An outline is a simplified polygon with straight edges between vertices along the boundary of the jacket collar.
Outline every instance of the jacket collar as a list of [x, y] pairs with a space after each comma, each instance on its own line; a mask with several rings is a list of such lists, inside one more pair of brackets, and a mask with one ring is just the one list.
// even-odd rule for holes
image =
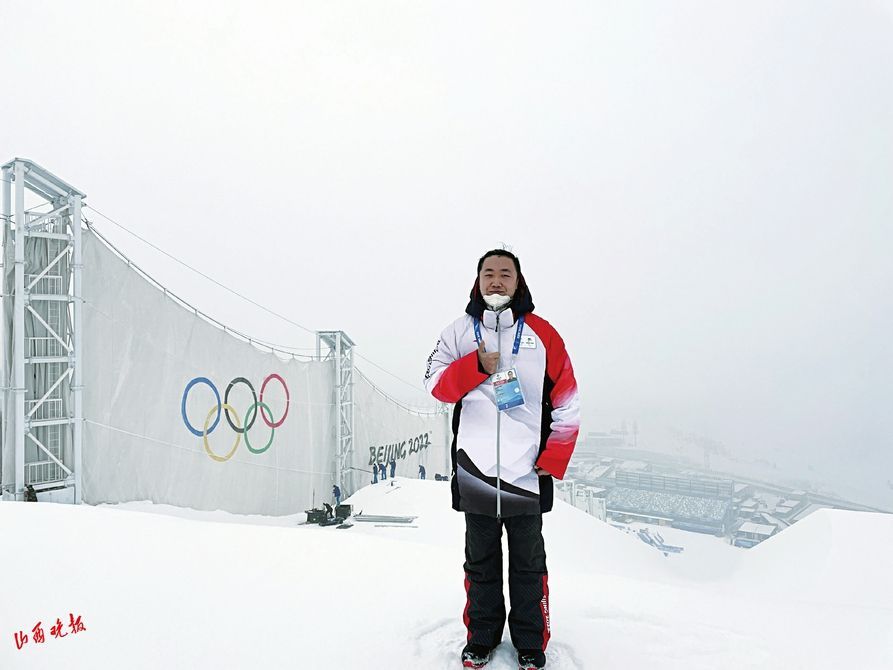
[[[515, 322], [513, 311], [508, 307], [499, 312], [499, 328], [500, 332], [514, 326]], [[487, 309], [483, 311], [482, 325], [491, 330], [495, 330], [497, 321], [497, 312]]]

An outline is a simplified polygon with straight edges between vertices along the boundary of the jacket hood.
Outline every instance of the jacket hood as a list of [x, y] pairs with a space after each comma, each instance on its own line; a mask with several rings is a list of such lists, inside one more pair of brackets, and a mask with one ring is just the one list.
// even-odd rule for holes
[[[519, 274], [518, 281], [518, 285], [509, 307], [512, 311], [516, 322], [520, 316], [534, 311], [535, 308], [530, 291], [523, 274]], [[483, 318], [483, 313], [487, 306], [483, 299], [480, 291], [478, 278], [476, 277], [470, 293], [469, 300], [465, 310], [466, 313], [479, 320]]]

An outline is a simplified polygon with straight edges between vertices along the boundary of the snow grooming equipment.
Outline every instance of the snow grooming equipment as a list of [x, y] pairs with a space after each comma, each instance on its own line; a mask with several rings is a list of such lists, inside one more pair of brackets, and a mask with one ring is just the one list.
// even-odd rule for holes
[[326, 519], [325, 512], [323, 509], [314, 508], [310, 510], [304, 510], [307, 516], [305, 524], [317, 524]]

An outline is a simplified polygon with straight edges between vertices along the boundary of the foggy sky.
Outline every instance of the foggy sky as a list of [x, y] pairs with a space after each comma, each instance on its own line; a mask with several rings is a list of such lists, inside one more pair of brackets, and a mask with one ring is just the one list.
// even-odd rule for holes
[[[711, 438], [742, 458], [763, 458], [864, 491], [864, 501], [893, 508], [893, 351], [893, 269], [893, 2], [331, 3], [1, 2], [0, 13], [4, 49], [0, 160], [29, 157], [87, 193], [87, 203], [223, 283], [312, 329], [344, 329], [358, 344], [358, 352], [420, 388], [428, 354], [444, 326], [462, 314], [480, 254], [505, 242], [518, 254], [538, 309], [564, 336], [580, 386], [584, 433], [638, 420], [642, 445], [665, 449], [667, 431], [680, 430]], [[86, 209], [99, 229], [165, 284], [220, 320], [274, 342], [312, 348], [314, 337], [258, 310], [182, 270]], [[411, 404], [431, 403], [424, 394], [359, 360], [359, 367], [390, 393]]]

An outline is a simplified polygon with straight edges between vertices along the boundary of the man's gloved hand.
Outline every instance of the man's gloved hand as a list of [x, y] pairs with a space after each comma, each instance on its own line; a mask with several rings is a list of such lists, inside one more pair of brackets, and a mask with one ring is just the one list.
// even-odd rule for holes
[[550, 475], [551, 475], [551, 473], [544, 469], [536, 465], [535, 469], [536, 473], [541, 476]]

